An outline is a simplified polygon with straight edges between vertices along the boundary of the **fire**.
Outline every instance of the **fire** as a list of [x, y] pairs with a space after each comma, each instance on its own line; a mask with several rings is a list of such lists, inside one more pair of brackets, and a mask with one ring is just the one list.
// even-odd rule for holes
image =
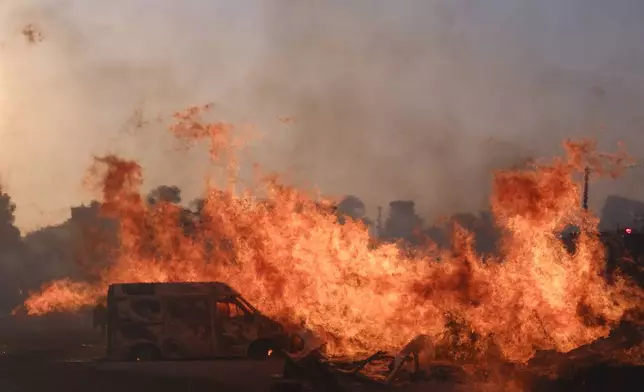
[[[181, 226], [180, 208], [163, 202], [149, 207], [140, 193], [143, 172], [139, 164], [112, 156], [97, 158], [90, 177], [101, 190], [103, 214], [118, 221], [119, 246], [114, 249], [113, 262], [103, 270], [97, 282], [58, 281], [45, 286], [24, 303], [29, 314], [35, 315], [55, 311], [76, 311], [95, 302], [112, 282], [126, 282], [219, 280], [229, 283], [267, 314], [288, 323], [305, 325], [328, 341], [330, 354], [348, 355], [377, 350], [397, 350], [419, 333], [487, 355], [494, 350], [508, 360], [525, 361], [539, 349], [570, 350], [603, 336], [632, 309], [637, 307], [643, 294], [620, 278], [611, 286], [602, 278], [603, 248], [596, 235], [597, 219], [580, 211], [578, 186], [573, 176], [589, 164], [597, 172], [606, 171], [606, 165], [619, 165], [622, 159], [594, 154], [591, 143], [567, 144], [568, 157], [522, 171], [502, 171], [495, 174], [491, 207], [503, 235], [499, 255], [482, 259], [473, 251], [473, 235], [456, 226], [452, 249], [403, 252], [394, 244], [374, 245], [365, 226], [352, 220], [341, 226], [326, 204], [297, 189], [283, 185], [274, 177], [263, 178], [256, 191], [208, 186], [204, 208], [189, 230]], [[213, 159], [227, 164], [229, 179], [234, 177], [236, 163], [230, 141], [234, 128], [227, 124], [201, 125], [201, 109], [194, 108], [177, 116], [178, 124], [171, 129], [177, 136], [191, 140], [209, 139]], [[583, 228], [575, 255], [567, 253], [557, 234], [570, 224]]]

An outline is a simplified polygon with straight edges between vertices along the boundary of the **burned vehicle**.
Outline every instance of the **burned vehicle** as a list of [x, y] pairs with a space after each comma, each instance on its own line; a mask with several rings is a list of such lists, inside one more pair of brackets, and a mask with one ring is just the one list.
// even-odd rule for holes
[[139, 361], [191, 359], [204, 359], [218, 357], [248, 357], [258, 359], [268, 358], [271, 354], [288, 348], [290, 338], [281, 325], [262, 314], [238, 293], [226, 284], [218, 282], [197, 283], [134, 283], [110, 285], [107, 296], [107, 359], [117, 361]]

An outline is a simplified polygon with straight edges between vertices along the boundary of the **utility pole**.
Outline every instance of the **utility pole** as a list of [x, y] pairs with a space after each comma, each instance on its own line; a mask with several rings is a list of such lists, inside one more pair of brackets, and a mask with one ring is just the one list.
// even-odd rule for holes
[[582, 206], [583, 210], [588, 211], [588, 197], [589, 187], [590, 167], [586, 165], [584, 172], [584, 182], [583, 197]]
[[[584, 172], [584, 185], [583, 194], [582, 207], [586, 212], [588, 209], [589, 184], [590, 171], [591, 171], [589, 166], [586, 166]], [[642, 167], [644, 166], [644, 162], [640, 162], [624, 167], [624, 169], [630, 169]]]

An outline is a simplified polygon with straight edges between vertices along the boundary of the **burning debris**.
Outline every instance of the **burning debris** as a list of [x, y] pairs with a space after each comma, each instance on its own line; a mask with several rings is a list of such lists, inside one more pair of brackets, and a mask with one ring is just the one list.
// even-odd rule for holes
[[323, 347], [311, 347], [295, 355], [285, 353], [286, 361], [282, 379], [277, 380], [273, 388], [274, 392], [292, 390], [294, 385], [299, 385], [303, 388], [308, 388], [318, 391], [344, 391], [347, 380], [357, 381], [369, 384], [384, 386], [399, 385], [428, 378], [426, 373], [421, 369], [420, 359], [421, 353], [428, 350], [432, 353], [433, 349], [430, 337], [420, 335], [411, 341], [395, 356], [379, 351], [368, 357], [360, 360], [348, 360], [330, 359], [321, 354]]
[[[644, 329], [632, 323], [622, 323], [609, 336], [564, 354], [553, 350], [540, 352], [527, 363], [519, 364], [508, 362], [498, 358], [479, 364], [467, 364], [437, 359], [435, 345], [429, 336], [420, 335], [410, 341], [404, 348], [394, 355], [379, 351], [363, 359], [330, 359], [323, 354], [324, 344], [318, 340], [296, 354], [284, 353], [286, 360], [282, 377], [275, 380], [272, 391], [279, 392], [312, 390], [321, 392], [365, 390], [370, 386], [375, 386], [406, 390], [413, 386], [428, 388], [448, 384], [452, 387], [462, 385], [464, 390], [512, 390], [516, 391], [533, 390], [554, 390], [592, 370], [617, 364], [642, 364], [644, 349]], [[618, 355], [626, 355], [627, 360], [614, 361]], [[634, 353], [641, 353], [638, 358]]]
[[[309, 390], [322, 392], [333, 391], [346, 391], [369, 390], [374, 387], [410, 390], [411, 387], [431, 388], [443, 385], [451, 385], [451, 389], [490, 382], [486, 374], [478, 369], [447, 361], [443, 361], [435, 359], [435, 347], [430, 336], [420, 335], [413, 339], [395, 355], [380, 351], [362, 359], [331, 359], [322, 354], [324, 350], [323, 346], [303, 350], [295, 355], [285, 353], [286, 359], [283, 375], [275, 381], [272, 391], [281, 392], [300, 390]], [[494, 380], [496, 387], [504, 383]], [[510, 366], [506, 370], [514, 371]]]
[[[165, 201], [149, 205], [141, 194], [142, 169], [137, 163], [110, 156], [98, 159], [91, 173], [102, 196], [101, 213], [118, 224], [119, 245], [111, 249], [113, 262], [102, 271], [99, 282], [74, 282], [67, 280], [50, 284], [24, 302], [30, 315], [60, 310], [74, 311], [91, 304], [110, 284], [122, 282], [168, 282], [223, 281], [241, 292], [265, 314], [288, 325], [302, 325], [324, 339], [326, 356], [307, 360], [320, 363], [334, 374], [362, 374], [375, 363], [386, 358], [388, 370], [398, 376], [408, 364], [418, 362], [413, 344], [432, 342], [435, 356], [466, 364], [493, 360], [523, 364], [541, 350], [567, 352], [608, 335], [633, 309], [641, 308], [642, 290], [620, 275], [609, 285], [604, 277], [604, 249], [596, 231], [597, 220], [579, 208], [580, 193], [574, 176], [591, 164], [595, 173], [602, 173], [624, 161], [622, 155], [610, 156], [594, 153], [592, 142], [566, 143], [567, 157], [519, 170], [498, 171], [493, 178], [492, 212], [502, 234], [498, 255], [482, 258], [475, 253], [473, 234], [456, 227], [452, 248], [402, 253], [394, 243], [375, 246], [365, 226], [350, 219], [340, 225], [336, 214], [321, 207], [320, 201], [297, 189], [283, 185], [274, 176], [262, 179], [256, 189], [240, 190], [230, 181], [237, 168], [232, 132], [236, 129], [224, 123], [201, 124], [202, 109], [192, 109], [176, 116], [180, 124], [171, 129], [181, 139], [209, 141], [214, 163], [223, 164], [229, 188], [207, 188], [204, 204], [189, 234], [181, 225], [181, 208]], [[567, 251], [558, 234], [571, 224], [583, 228], [573, 253]], [[372, 353], [397, 352], [411, 341], [403, 357], [368, 356]], [[296, 369], [309, 367], [303, 359], [291, 359]], [[368, 358], [367, 362], [339, 361], [341, 357]], [[263, 201], [253, 195], [266, 195]]]
[[44, 39], [44, 35], [40, 29], [33, 24], [29, 24], [25, 26], [21, 32], [26, 39], [29, 44], [34, 44], [42, 42]]
[[292, 124], [296, 122], [296, 120], [294, 117], [290, 116], [284, 116], [279, 118], [279, 121], [284, 124]]

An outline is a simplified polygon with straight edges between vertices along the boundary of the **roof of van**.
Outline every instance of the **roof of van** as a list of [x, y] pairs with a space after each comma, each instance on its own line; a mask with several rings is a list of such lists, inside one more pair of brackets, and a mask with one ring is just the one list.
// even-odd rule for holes
[[174, 293], [181, 294], [202, 293], [206, 291], [211, 292], [216, 292], [231, 295], [239, 295], [239, 293], [228, 285], [222, 282], [150, 282], [146, 283], [119, 283], [110, 285], [110, 292], [117, 287], [132, 294], [137, 293], [141, 295], [150, 294], [167, 294]]

